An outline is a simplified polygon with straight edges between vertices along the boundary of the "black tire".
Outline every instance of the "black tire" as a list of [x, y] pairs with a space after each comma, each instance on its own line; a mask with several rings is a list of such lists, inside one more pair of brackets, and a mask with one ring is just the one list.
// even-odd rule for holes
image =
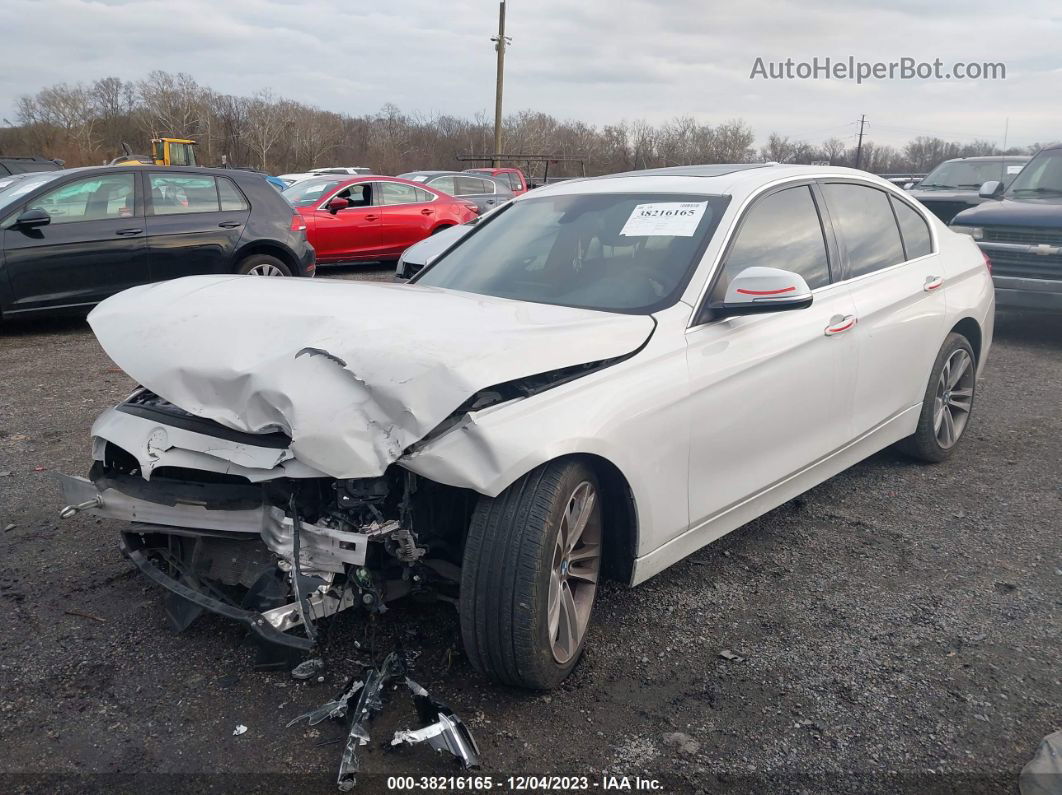
[[449, 228], [451, 228], [452, 224], [446, 224], [438, 227], [431, 232], [429, 236], [437, 234]]
[[[965, 434], [976, 394], [976, 375], [977, 363], [972, 347], [966, 337], [952, 332], [946, 339], [935, 361], [924, 396], [921, 412], [915, 433], [898, 443], [899, 449], [916, 460], [932, 463], [944, 461], [950, 457]], [[969, 358], [969, 406], [961, 430], [950, 446], [945, 446], [939, 437], [935, 420], [938, 409], [938, 388], [945, 365], [960, 351], [964, 351]]]
[[292, 272], [289, 266], [281, 260], [273, 256], [264, 254], [251, 254], [240, 261], [237, 267], [237, 273], [244, 275], [249, 274], [256, 269], [276, 269], [280, 274], [273, 273], [269, 274], [257, 274], [260, 275], [271, 275], [275, 276], [279, 275], [287, 277], [292, 276]]
[[[494, 499], [481, 497], [473, 514], [464, 552], [460, 598], [460, 619], [462, 638], [466, 652], [474, 668], [501, 684], [545, 691], [555, 687], [575, 668], [585, 645], [587, 633], [584, 628], [574, 652], [563, 664], [555, 659], [548, 614], [555, 553], [563, 518], [573, 495], [588, 482], [595, 497], [585, 531], [588, 535], [593, 524], [599, 551], [602, 540], [600, 490], [592, 469], [576, 459], [560, 459], [535, 468]], [[584, 626], [588, 627], [597, 585], [590, 591]]]

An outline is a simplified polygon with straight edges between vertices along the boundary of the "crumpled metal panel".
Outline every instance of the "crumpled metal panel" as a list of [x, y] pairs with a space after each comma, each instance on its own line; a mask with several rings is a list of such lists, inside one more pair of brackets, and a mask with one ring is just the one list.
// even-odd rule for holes
[[653, 318], [522, 302], [416, 285], [211, 276], [196, 276], [132, 288], [101, 302], [88, 319], [106, 353], [135, 380], [180, 408], [233, 429], [253, 433], [281, 431], [292, 437], [291, 453], [305, 465], [337, 478], [377, 477], [411, 445], [420, 440], [475, 393], [490, 386], [523, 377], [628, 354], [638, 348], [654, 330]]

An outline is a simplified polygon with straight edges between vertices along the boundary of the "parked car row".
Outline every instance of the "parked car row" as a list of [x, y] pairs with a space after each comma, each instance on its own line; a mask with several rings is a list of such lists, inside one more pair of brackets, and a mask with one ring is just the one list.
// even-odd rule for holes
[[135, 285], [197, 274], [243, 274], [273, 276], [309, 276], [315, 272], [315, 254], [307, 239], [304, 218], [259, 174], [247, 171], [145, 166], [105, 166], [28, 173], [0, 179], [0, 319], [56, 310], [85, 310], [110, 295]]

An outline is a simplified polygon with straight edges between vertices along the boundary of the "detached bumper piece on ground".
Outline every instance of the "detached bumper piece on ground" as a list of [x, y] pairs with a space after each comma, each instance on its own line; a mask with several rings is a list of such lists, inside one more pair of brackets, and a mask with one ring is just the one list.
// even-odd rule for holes
[[409, 664], [400, 652], [392, 652], [379, 668], [368, 669], [364, 680], [349, 683], [336, 698], [292, 720], [288, 728], [306, 719], [308, 726], [314, 726], [326, 719], [349, 720], [350, 727], [341, 758], [337, 780], [339, 790], [347, 791], [355, 787], [360, 765], [356, 750], [370, 742], [369, 724], [373, 716], [383, 709], [383, 691], [401, 678], [412, 693], [421, 729], [396, 731], [390, 746], [426, 742], [437, 751], [446, 750], [468, 770], [479, 765], [479, 749], [472, 735], [459, 718], [447, 705], [432, 698], [427, 691], [408, 676]]

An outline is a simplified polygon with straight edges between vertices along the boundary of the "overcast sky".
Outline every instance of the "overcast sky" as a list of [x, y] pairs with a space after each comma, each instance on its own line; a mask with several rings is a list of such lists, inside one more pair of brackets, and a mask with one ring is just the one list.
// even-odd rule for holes
[[[680, 0], [508, 0], [508, 33], [514, 39], [506, 61], [505, 111], [531, 109], [597, 124], [641, 117], [656, 122], [688, 113], [709, 124], [740, 117], [752, 126], [760, 143], [770, 131], [811, 141], [854, 135], [858, 116], [867, 113], [869, 140], [897, 145], [921, 133], [962, 141], [982, 138], [1001, 142], [1008, 117], [1010, 145], [1062, 139], [1062, 4], [1056, 0], [965, 0], [960, 4], [918, 0], [803, 0], [799, 2]], [[328, 109], [354, 114], [373, 113], [389, 102], [406, 111], [493, 115], [495, 58], [490, 39], [497, 26], [497, 0], [330, 0], [0, 0], [0, 117], [12, 119], [16, 97], [57, 82], [87, 81], [109, 75], [138, 80], [152, 69], [189, 72], [202, 84], [225, 93], [250, 94], [262, 89]], [[1008, 79], [996, 81], [916, 80], [910, 81], [764, 80], [748, 78], [757, 55], [767, 61], [820, 58], [890, 61], [907, 56], [923, 61], [1005, 62]]]

